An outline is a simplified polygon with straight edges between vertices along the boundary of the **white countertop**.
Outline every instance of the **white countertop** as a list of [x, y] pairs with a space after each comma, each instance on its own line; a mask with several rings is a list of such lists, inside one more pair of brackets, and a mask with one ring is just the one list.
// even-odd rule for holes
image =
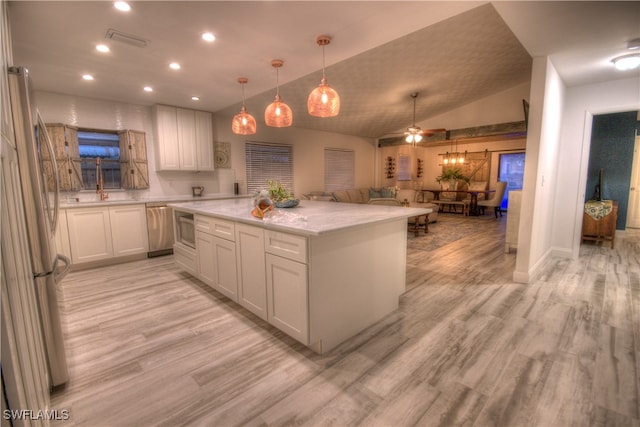
[[276, 208], [263, 219], [255, 218], [250, 214], [253, 207], [253, 198], [190, 202], [186, 203], [172, 203], [168, 205], [178, 210], [256, 225], [261, 225], [265, 228], [312, 236], [358, 227], [431, 213], [433, 209], [423, 208], [372, 205], [348, 203], [328, 202], [301, 200], [297, 207], [280, 209]]
[[61, 195], [61, 200], [60, 207], [64, 209], [110, 206], [155, 203], [168, 203], [185, 202], [206, 201], [226, 199], [249, 198], [250, 196], [244, 195], [222, 194], [213, 194], [199, 197], [191, 196], [158, 196], [135, 199], [124, 199], [120, 200], [116, 199], [109, 199], [102, 201], [98, 200], [90, 201], [83, 201], [73, 202], [65, 201], [65, 197]]

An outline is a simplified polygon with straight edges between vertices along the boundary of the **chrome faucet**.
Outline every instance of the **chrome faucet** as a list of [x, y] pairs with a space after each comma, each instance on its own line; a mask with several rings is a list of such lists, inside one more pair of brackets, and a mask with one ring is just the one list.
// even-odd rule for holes
[[103, 201], [107, 199], [109, 195], [104, 190], [103, 176], [101, 164], [101, 158], [97, 156], [96, 161], [96, 191], [100, 196], [100, 200]]

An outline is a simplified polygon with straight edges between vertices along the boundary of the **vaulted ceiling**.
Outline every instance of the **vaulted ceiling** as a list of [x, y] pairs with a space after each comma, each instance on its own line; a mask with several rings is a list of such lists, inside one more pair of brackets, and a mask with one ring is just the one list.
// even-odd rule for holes
[[[640, 37], [640, 2], [548, 2], [324, 1], [148, 1], [132, 2], [132, 11], [125, 14], [114, 9], [110, 1], [37, 2], [33, 1], [9, 1], [9, 12], [15, 64], [29, 67], [38, 90], [145, 105], [167, 104], [228, 114], [240, 108], [241, 90], [236, 81], [241, 75], [250, 78], [245, 88], [248, 109], [263, 126], [263, 111], [275, 96], [276, 74], [270, 63], [273, 58], [286, 61], [279, 73], [280, 95], [294, 110], [294, 126], [376, 138], [404, 128], [413, 122], [411, 92], [419, 92], [415, 118], [420, 121], [530, 80], [532, 56], [550, 56], [568, 86], [629, 77], [615, 72], [608, 62], [612, 57], [625, 53], [627, 40]], [[323, 51], [314, 42], [319, 34], [329, 34], [334, 40], [325, 48], [328, 83], [341, 94], [342, 106], [339, 117], [320, 119], [306, 114], [306, 96], [320, 82]], [[142, 48], [104, 38], [110, 28], [147, 40], [147, 46]], [[207, 45], [198, 38], [205, 29], [216, 33], [217, 41]], [[109, 43], [112, 52], [103, 56], [94, 50], [97, 43]], [[167, 68], [170, 61], [182, 63], [179, 72]], [[87, 83], [79, 77], [92, 72], [96, 80]], [[142, 92], [143, 85], [154, 86], [154, 93]], [[197, 103], [190, 99], [192, 94], [202, 97]]]

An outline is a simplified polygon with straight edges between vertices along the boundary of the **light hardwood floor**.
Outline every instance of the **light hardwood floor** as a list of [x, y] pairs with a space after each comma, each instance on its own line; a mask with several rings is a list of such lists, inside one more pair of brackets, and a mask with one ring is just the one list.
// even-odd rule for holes
[[515, 284], [511, 279], [516, 254], [503, 254], [505, 219], [482, 221], [483, 232], [428, 252], [408, 250], [407, 291], [402, 297], [399, 310], [329, 354], [319, 356], [175, 267], [170, 256], [68, 274], [61, 289], [71, 380], [65, 389], [54, 391], [52, 409], [70, 409], [70, 421], [53, 423], [62, 426], [232, 426], [236, 425], [385, 426], [640, 426], [640, 232], [618, 237], [615, 250], [584, 244], [578, 260], [552, 259], [540, 278], [530, 284]]

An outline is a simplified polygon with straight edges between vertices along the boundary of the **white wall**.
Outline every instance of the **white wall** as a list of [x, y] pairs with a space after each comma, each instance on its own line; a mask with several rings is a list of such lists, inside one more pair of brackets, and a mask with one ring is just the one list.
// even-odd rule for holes
[[[472, 102], [454, 110], [432, 117], [427, 120], [417, 123], [417, 125], [424, 129], [441, 128], [454, 129], [520, 121], [525, 120], [522, 102], [523, 99], [529, 100], [530, 90], [530, 82], [528, 81], [521, 84], [487, 97]], [[400, 132], [405, 130], [405, 128], [397, 130]]]
[[559, 153], [558, 189], [554, 202], [553, 235], [553, 246], [558, 253], [574, 257], [578, 256], [581, 237], [582, 215], [585, 197], [587, 172], [590, 148], [592, 120], [593, 115], [626, 111], [640, 110], [640, 80], [638, 72], [631, 78], [571, 88], [567, 90], [563, 115], [562, 142]]
[[[109, 190], [110, 199], [137, 199], [170, 196], [191, 196], [191, 187], [195, 185], [205, 186], [205, 194], [222, 193], [229, 194], [233, 193], [233, 176], [233, 170], [220, 170], [213, 172], [156, 172], [156, 162], [154, 148], [154, 132], [150, 107], [80, 97], [40, 91], [36, 93], [36, 103], [46, 123], [62, 123], [79, 127], [108, 130], [130, 129], [144, 131], [146, 135], [150, 185], [149, 190], [139, 190], [121, 191]], [[78, 193], [65, 193], [62, 197], [80, 197], [82, 201], [95, 199], [95, 191], [85, 191]]]
[[373, 139], [292, 127], [286, 128], [275, 128], [267, 127], [261, 119], [257, 118], [257, 134], [246, 136], [232, 134], [231, 123], [234, 114], [220, 113], [214, 117], [214, 132], [218, 142], [231, 142], [231, 167], [236, 170], [236, 176], [242, 193], [246, 193], [245, 141], [252, 141], [281, 143], [293, 145], [294, 167], [294, 194], [298, 195], [307, 193], [311, 191], [322, 191], [324, 187], [324, 148], [330, 148], [355, 149], [355, 188], [373, 186], [376, 151], [376, 145]]
[[514, 274], [514, 281], [529, 283], [551, 253], [552, 229], [554, 211], [555, 191], [558, 185], [557, 174], [563, 107], [566, 90], [564, 84], [550, 60], [546, 57], [538, 57], [533, 60], [532, 74], [530, 108], [523, 192], [519, 230], [517, 259]]

